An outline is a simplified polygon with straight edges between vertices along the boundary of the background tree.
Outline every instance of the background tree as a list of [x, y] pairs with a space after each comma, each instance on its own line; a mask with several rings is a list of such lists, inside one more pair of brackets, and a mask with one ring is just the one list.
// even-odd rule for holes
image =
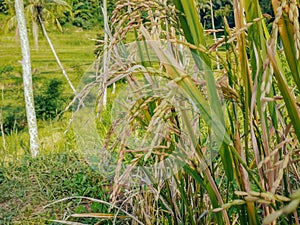
[[31, 62], [30, 61], [30, 50], [27, 31], [25, 19], [23, 1], [21, 0], [15, 0], [15, 4], [16, 18], [18, 22], [19, 33], [23, 59], [22, 60], [23, 75], [24, 91], [26, 110], [30, 140], [30, 150], [33, 157], [37, 155], [39, 151], [39, 146], [38, 133], [34, 103], [32, 84]]

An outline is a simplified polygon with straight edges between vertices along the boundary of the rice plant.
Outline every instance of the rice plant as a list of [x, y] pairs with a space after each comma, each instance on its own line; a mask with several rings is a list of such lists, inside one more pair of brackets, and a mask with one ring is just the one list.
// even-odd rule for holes
[[[299, 155], [300, 125], [299, 95], [300, 61], [299, 57], [300, 45], [298, 1], [271, 1], [275, 15], [270, 34], [267, 28], [258, 0], [249, 1], [233, 0], [235, 27], [229, 27], [225, 17], [221, 37], [214, 43], [210, 45], [205, 41], [211, 38], [201, 24], [196, 2], [183, 0], [132, 1], [120, 0], [116, 4], [111, 20], [112, 25], [108, 31], [110, 38], [110, 44], [108, 48], [109, 68], [97, 81], [101, 82], [100, 99], [107, 86], [125, 78], [130, 89], [122, 91], [119, 107], [112, 110], [120, 113], [108, 132], [104, 149], [112, 152], [118, 157], [114, 175], [114, 186], [111, 198], [114, 203], [128, 210], [136, 219], [131, 223], [156, 224], [276, 224], [299, 224]], [[134, 43], [128, 44], [129, 36], [134, 36]], [[283, 44], [283, 51], [278, 46], [278, 37]], [[219, 70], [216, 61], [216, 54], [219, 65]]]

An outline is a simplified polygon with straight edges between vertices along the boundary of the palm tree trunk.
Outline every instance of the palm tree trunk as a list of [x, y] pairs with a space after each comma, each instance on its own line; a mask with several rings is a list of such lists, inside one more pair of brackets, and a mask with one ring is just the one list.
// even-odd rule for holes
[[[107, 57], [108, 39], [108, 35], [106, 29], [104, 29], [104, 45], [103, 62], [103, 84], [106, 85], [107, 68]], [[105, 28], [108, 24], [107, 7], [107, 0], [103, 0], [103, 8], [104, 22], [104, 26]], [[106, 107], [107, 103], [107, 89], [106, 86], [104, 90], [103, 101], [103, 106]]]
[[18, 23], [19, 33], [23, 59], [22, 60], [23, 78], [24, 88], [24, 92], [26, 108], [26, 112], [29, 132], [30, 140], [30, 150], [33, 157], [37, 155], [39, 151], [39, 143], [36, 116], [34, 105], [34, 101], [32, 83], [31, 63], [30, 58], [30, 50], [27, 31], [25, 19], [24, 10], [23, 0], [15, 0], [15, 6], [16, 16]]
[[62, 71], [62, 72], [66, 79], [69, 85], [73, 91], [76, 96], [77, 92], [68, 76], [63, 66], [60, 61], [60, 60], [57, 55], [53, 45], [49, 37], [45, 28], [42, 20], [39, 14], [38, 16], [39, 22], [41, 26], [43, 33], [49, 45], [56, 60], [58, 64]]

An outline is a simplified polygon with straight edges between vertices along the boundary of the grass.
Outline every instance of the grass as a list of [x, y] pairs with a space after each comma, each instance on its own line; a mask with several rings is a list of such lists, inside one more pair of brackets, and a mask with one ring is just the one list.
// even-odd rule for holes
[[[94, 212], [108, 212], [107, 206], [77, 199], [55, 204], [50, 207], [44, 209], [43, 207], [51, 202], [65, 197], [78, 196], [87, 196], [104, 200], [108, 200], [109, 196], [109, 187], [102, 176], [88, 165], [82, 157], [74, 152], [65, 150], [61, 152], [43, 154], [33, 159], [28, 155], [19, 160], [12, 161], [5, 167], [0, 167], [0, 189], [1, 193], [0, 200], [0, 224], [51, 224], [48, 220], [61, 219], [65, 218], [73, 213]], [[91, 220], [85, 222], [93, 222]]]

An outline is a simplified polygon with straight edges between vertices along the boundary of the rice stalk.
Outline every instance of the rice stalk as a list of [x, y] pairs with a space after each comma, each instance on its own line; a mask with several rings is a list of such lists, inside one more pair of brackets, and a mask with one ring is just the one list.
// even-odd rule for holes
[[[123, 113], [113, 124], [109, 132], [104, 148], [116, 153], [118, 161], [115, 173], [115, 182], [112, 199], [117, 205], [119, 201], [124, 201], [123, 207], [129, 207], [139, 220], [147, 224], [204, 224], [208, 223], [227, 224], [260, 224], [265, 218], [265, 223], [272, 223], [283, 215], [294, 213], [298, 206], [298, 198], [289, 196], [289, 192], [296, 189], [299, 179], [298, 164], [299, 156], [300, 124], [299, 107], [296, 100], [299, 94], [297, 50], [299, 36], [295, 28], [298, 24], [293, 22], [298, 15], [295, 11], [295, 1], [272, 1], [275, 13], [275, 17], [271, 34], [269, 34], [258, 1], [234, 0], [234, 7], [236, 28], [230, 28], [224, 18], [224, 36], [211, 46], [206, 47], [205, 34], [194, 1], [175, 0], [174, 5], [161, 1], [127, 1], [123, 0], [118, 2], [112, 18], [112, 31], [110, 47], [111, 57], [105, 86], [126, 78], [130, 90], [123, 94], [125, 101], [120, 105]], [[277, 43], [278, 33], [285, 43], [294, 42], [291, 46], [284, 45], [284, 52], [280, 55]], [[216, 48], [224, 48], [225, 52], [217, 51], [221, 71], [213, 71]], [[133, 35], [138, 42], [128, 46], [124, 44], [129, 34]], [[295, 87], [288, 86], [286, 70], [292, 71], [293, 80], [288, 82]], [[293, 223], [296, 219], [290, 217], [283, 220]], [[288, 62], [287, 68], [283, 68], [284, 60]]]

